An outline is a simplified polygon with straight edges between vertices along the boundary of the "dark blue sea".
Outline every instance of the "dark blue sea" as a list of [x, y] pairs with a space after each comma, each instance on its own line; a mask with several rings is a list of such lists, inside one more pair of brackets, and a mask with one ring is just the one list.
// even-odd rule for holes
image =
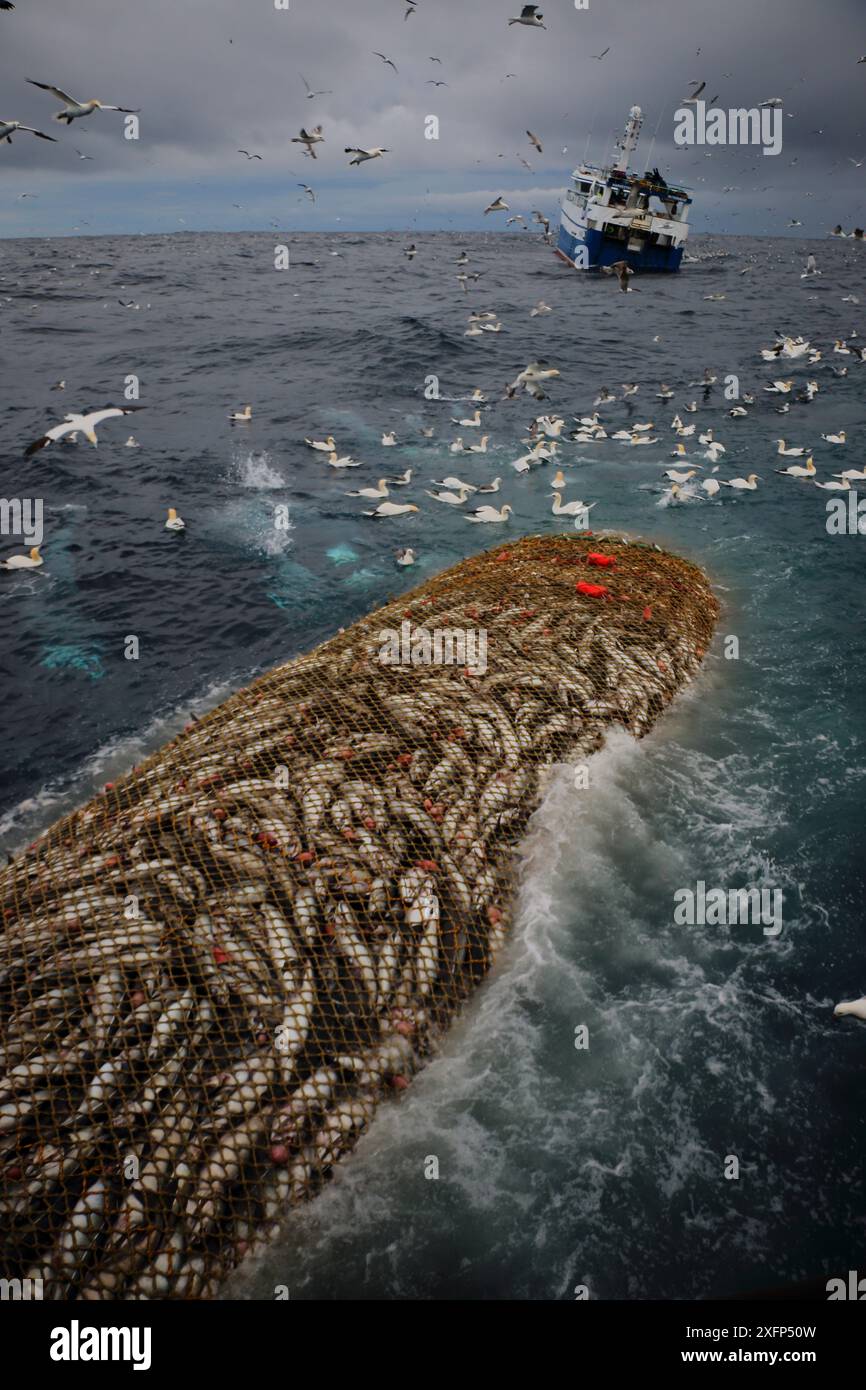
[[[681, 275], [642, 278], [624, 295], [614, 279], [577, 276], [536, 236], [420, 234], [410, 263], [400, 234], [289, 236], [290, 269], [274, 270], [275, 237], [257, 233], [4, 241], [0, 255], [0, 443], [4, 497], [44, 500], [43, 569], [0, 576], [0, 659], [3, 676], [2, 847], [14, 851], [253, 675], [306, 650], [393, 595], [505, 536], [570, 529], [550, 512], [553, 468], [564, 468], [567, 496], [593, 502], [592, 527], [649, 538], [703, 565], [723, 606], [715, 644], [699, 680], [640, 745], [621, 734], [594, 760], [588, 792], [560, 768], [526, 840], [518, 928], [500, 964], [401, 1103], [386, 1108], [328, 1190], [288, 1220], [284, 1239], [260, 1265], [241, 1271], [233, 1292], [266, 1299], [280, 1283], [296, 1298], [571, 1298], [580, 1283], [595, 1297], [693, 1299], [845, 1274], [862, 1260], [865, 1233], [866, 1031], [856, 1020], [834, 1020], [833, 1003], [865, 993], [866, 536], [827, 534], [827, 492], [777, 473], [776, 439], [812, 452], [820, 479], [864, 464], [866, 366], [833, 342], [866, 343], [864, 247], [853, 242], [694, 237]], [[557, 460], [520, 477], [512, 468], [534, 414], [587, 415], [603, 385], [620, 399], [598, 409], [608, 431], [653, 420], [657, 446], [561, 443]], [[695, 883], [782, 889], [785, 926], [775, 939], [752, 927], [675, 926], [672, 894]], [[716, 479], [760, 475], [756, 491], [671, 499], [667, 480], [674, 411], [698, 428], [685, 444], [712, 475], [696, 436], [709, 427], [726, 446]], [[23, 448], [68, 411], [121, 403], [131, 375], [139, 378], [141, 412], [101, 426], [99, 447], [54, 445], [24, 462]], [[513, 514], [505, 526], [473, 526], [423, 491], [450, 473], [478, 484], [498, 476]], [[391, 495], [421, 509], [400, 519], [368, 520], [346, 492], [411, 468], [413, 481]], [[503, 386], [539, 357], [561, 370], [544, 403], [503, 399]], [[448, 443], [482, 431], [455, 426], [480, 386], [487, 454], [452, 455]], [[821, 361], [761, 361], [776, 331], [810, 339]], [[363, 467], [336, 471], [302, 442], [331, 435]], [[757, 402], [735, 419], [721, 386], [732, 375]], [[498, 313], [503, 331], [464, 337], [470, 311]], [[479, 278], [463, 293], [455, 261], [464, 247]], [[181, 537], [163, 530], [169, 505], [187, 520]], [[226, 416], [249, 402], [253, 422], [233, 427]], [[398, 569], [394, 551], [416, 549], [416, 566]], [[795, 381], [788, 396], [763, 391], [775, 378]], [[427, 1156], [439, 1157], [439, 1181], [424, 1178]], [[820, 387], [811, 403], [795, 399], [809, 379]], [[579, 1025], [589, 1026], [589, 1051], [573, 1046]], [[440, 400], [424, 398], [428, 377], [438, 376]], [[800, 278], [810, 250], [822, 274]], [[836, 447], [820, 437], [842, 429], [849, 443]], [[139, 660], [125, 659], [129, 636], [139, 638]], [[529, 317], [542, 298], [554, 312]], [[3, 555], [23, 548], [3, 535]]]

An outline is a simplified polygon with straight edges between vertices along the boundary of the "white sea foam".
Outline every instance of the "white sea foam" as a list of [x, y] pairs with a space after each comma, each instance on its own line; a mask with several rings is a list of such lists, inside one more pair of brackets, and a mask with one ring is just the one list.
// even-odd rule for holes
[[235, 682], [214, 682], [199, 696], [184, 702], [168, 712], [159, 714], [141, 731], [112, 738], [90, 755], [73, 774], [50, 779], [30, 797], [25, 798], [0, 815], [0, 849], [14, 854], [45, 831], [59, 818], [84, 803], [103, 788], [106, 781], [114, 780], [126, 774], [144, 758], [175, 736], [188, 723], [190, 713], [199, 716], [219, 703], [248, 677], [240, 674]]

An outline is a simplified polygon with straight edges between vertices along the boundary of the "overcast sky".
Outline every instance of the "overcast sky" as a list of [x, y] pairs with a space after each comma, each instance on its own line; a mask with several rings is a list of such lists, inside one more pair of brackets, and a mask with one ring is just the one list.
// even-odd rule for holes
[[[290, 0], [287, 12], [267, 0], [17, 0], [16, 11], [0, 14], [0, 118], [20, 120], [59, 137], [57, 146], [23, 135], [0, 147], [0, 235], [267, 229], [273, 220], [286, 230], [502, 228], [505, 215], [483, 217], [485, 204], [501, 193], [515, 212], [554, 211], [571, 169], [585, 157], [602, 163], [634, 102], [646, 113], [636, 165], [655, 164], [694, 189], [696, 230], [785, 233], [792, 218], [804, 223], [791, 234], [822, 236], [839, 221], [847, 228], [866, 223], [866, 62], [866, 2], [859, 0], [593, 0], [582, 11], [570, 0], [542, 4], [546, 31], [506, 23], [522, 9], [518, 0], [420, 0], [408, 20], [404, 0]], [[776, 158], [749, 147], [679, 148], [673, 144], [674, 114], [692, 81], [705, 80], [717, 107], [751, 107], [774, 96], [784, 99], [783, 150]], [[76, 97], [141, 108], [140, 140], [124, 140], [124, 116], [105, 111], [67, 127], [53, 122], [57, 99], [26, 84], [26, 77], [55, 85]], [[385, 158], [350, 169], [344, 145], [389, 146]], [[326, 138], [314, 162], [290, 138], [320, 122]], [[300, 74], [329, 93], [308, 101]], [[425, 139], [425, 117], [439, 119], [439, 140]], [[542, 138], [543, 155], [530, 147], [527, 127]], [[297, 186], [298, 180], [313, 185], [316, 205]], [[264, 157], [248, 162], [238, 146]], [[397, 73], [372, 52], [393, 58]]]

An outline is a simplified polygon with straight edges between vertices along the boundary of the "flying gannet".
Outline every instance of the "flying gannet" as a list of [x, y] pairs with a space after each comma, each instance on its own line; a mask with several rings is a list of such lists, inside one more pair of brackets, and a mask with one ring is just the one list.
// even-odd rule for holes
[[95, 448], [98, 443], [96, 429], [101, 423], [109, 419], [129, 414], [145, 407], [139, 406], [127, 406], [122, 408], [118, 407], [110, 407], [86, 414], [72, 413], [66, 416], [63, 424], [54, 427], [26, 448], [24, 456], [28, 458], [49, 445], [72, 433], [81, 432]]
[[390, 150], [386, 147], [372, 147], [369, 149], [365, 149], [354, 147], [345, 147], [344, 152], [356, 156], [348, 162], [350, 166], [357, 166], [365, 162], [382, 156]]
[[508, 23], [509, 27], [514, 24], [546, 28], [543, 22], [543, 15], [536, 5], [525, 5], [522, 10], [520, 16], [509, 18]]
[[304, 154], [310, 156], [315, 159], [318, 158], [313, 145], [324, 141], [323, 127], [319, 125], [308, 131], [302, 127], [298, 137], [293, 137], [291, 143], [300, 143], [305, 146]]
[[12, 144], [12, 136], [20, 132], [31, 133], [38, 138], [56, 143], [56, 138], [46, 134], [35, 128], [28, 127], [17, 121], [10, 121], [0, 120], [0, 143]]
[[138, 114], [138, 109], [124, 108], [117, 106], [105, 104], [95, 98], [82, 103], [71, 97], [60, 89], [28, 78], [27, 82], [51, 93], [64, 103], [65, 109], [55, 114], [54, 119], [70, 126], [75, 119], [86, 117], [100, 110], [118, 111], [127, 114]]

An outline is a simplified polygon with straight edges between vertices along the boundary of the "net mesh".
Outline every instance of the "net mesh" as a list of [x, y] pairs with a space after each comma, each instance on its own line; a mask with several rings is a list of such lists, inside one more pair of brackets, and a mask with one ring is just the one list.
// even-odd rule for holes
[[458, 1008], [486, 973], [507, 933], [515, 872], [513, 851], [538, 800], [541, 773], [555, 762], [589, 757], [612, 724], [641, 736], [701, 663], [718, 611], [703, 573], [656, 547], [588, 535], [525, 538], [462, 562], [233, 696], [89, 804], [59, 822], [1, 874], [0, 1001], [3, 1029], [0, 1063], [0, 1215], [3, 1277], [42, 1279], [44, 1298], [208, 1297], [243, 1256], [265, 1247], [289, 1207], [312, 1197], [369, 1124], [379, 1103], [407, 1087]]

